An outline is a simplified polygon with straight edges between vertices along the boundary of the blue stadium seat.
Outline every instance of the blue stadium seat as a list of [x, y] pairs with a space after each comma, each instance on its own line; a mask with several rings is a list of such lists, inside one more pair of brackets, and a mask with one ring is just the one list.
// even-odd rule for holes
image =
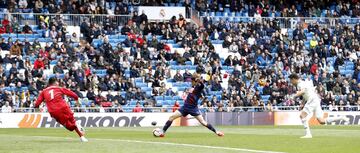
[[120, 95], [124, 98], [126, 94], [125, 90], [124, 92], [123, 90], [121, 93], [120, 91]]
[[216, 95], [217, 99], [217, 100], [221, 100], [222, 96], [223, 95]]
[[131, 100], [130, 103], [131, 104], [129, 105], [136, 106], [137, 101], [135, 100]]
[[170, 107], [174, 105], [175, 101], [171, 100], [167, 100], [166, 99], [165, 104], [170, 106]]
[[170, 96], [164, 96], [164, 100], [172, 100], [172, 97]]
[[345, 68], [347, 70], [354, 70], [354, 65], [346, 65]]
[[51, 62], [50, 60], [50, 65], [56, 65], [58, 61], [56, 60], [52, 60]]
[[209, 94], [212, 95], [222, 95], [222, 91], [210, 91]]
[[343, 71], [347, 68], [344, 66], [338, 66], [338, 68], [341, 72], [342, 69]]
[[172, 99], [175, 100], [181, 100], [181, 97], [179, 96], [173, 96]]
[[141, 88], [142, 87], [148, 87], [148, 83], [146, 83], [136, 82], [136, 86]]
[[345, 75], [348, 76], [353, 76], [354, 72], [354, 70], [345, 70]]
[[346, 74], [346, 70], [344, 69], [339, 69], [339, 71], [341, 75], [345, 75]]
[[258, 85], [257, 89], [260, 93], [261, 95], [263, 91], [263, 87], [259, 86]]
[[167, 43], [170, 44], [175, 44], [175, 41], [173, 40], [167, 40]]
[[269, 101], [270, 95], [262, 95], [261, 98], [261, 100], [265, 101]]
[[192, 65], [192, 62], [190, 61], [186, 61], [185, 64], [188, 65]]
[[119, 38], [120, 39], [124, 39], [124, 41], [127, 37], [127, 35], [119, 35], [118, 39]]
[[181, 68], [181, 66], [177, 65], [171, 65], [171, 68], [174, 70], [180, 70]]
[[164, 97], [162, 96], [156, 96], [154, 97], [156, 101], [163, 100], [164, 100]]
[[177, 44], [173, 44], [172, 47], [175, 48], [182, 48], [181, 45]]
[[133, 79], [135, 80], [135, 83], [139, 83], [138, 82], [142, 83], [143, 82], [143, 78], [140, 77], [138, 78]]
[[156, 100], [156, 103], [162, 105], [163, 105], [164, 101], [165, 100]]
[[162, 40], [163, 39], [163, 35], [157, 35], [156, 37], [158, 40]]
[[146, 91], [145, 93], [147, 97], [150, 97], [152, 93], [152, 91]]
[[180, 91], [184, 91], [188, 88], [186, 87], [177, 87], [177, 90]]
[[146, 92], [147, 91], [152, 91], [152, 88], [150, 87], [141, 87], [141, 90]]
[[169, 61], [169, 64], [172, 65], [177, 65], [177, 62], [175, 61]]
[[186, 69], [191, 70], [196, 70], [196, 67], [198, 66], [194, 65], [188, 65], [187, 64]]
[[175, 80], [170, 78], [171, 79], [167, 79], [167, 82], [170, 83], [175, 82]]
[[175, 100], [167, 100], [167, 104], [170, 104], [168, 105], [173, 106], [175, 104]]
[[306, 33], [306, 37], [313, 37], [313, 33], [311, 31], [310, 33]]
[[355, 64], [351, 61], [344, 61], [344, 64], [347, 65], [353, 65]]
[[305, 41], [305, 43], [304, 44], [307, 49], [310, 49], [310, 41]]
[[155, 107], [163, 107], [162, 104], [163, 103], [157, 103], [156, 102]]

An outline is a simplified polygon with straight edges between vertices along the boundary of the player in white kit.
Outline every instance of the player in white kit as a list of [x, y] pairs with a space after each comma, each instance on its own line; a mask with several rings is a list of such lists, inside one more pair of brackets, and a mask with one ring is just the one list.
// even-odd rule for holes
[[312, 138], [312, 135], [310, 131], [309, 123], [308, 123], [311, 117], [313, 112], [320, 124], [329, 124], [335, 121], [344, 121], [344, 124], [348, 124], [349, 120], [348, 118], [344, 116], [336, 117], [329, 117], [325, 119], [323, 117], [323, 111], [321, 107], [321, 101], [320, 97], [317, 93], [312, 81], [310, 80], [304, 80], [300, 79], [298, 75], [292, 73], [289, 77], [291, 84], [297, 87], [297, 92], [293, 95], [289, 97], [292, 99], [302, 96], [305, 103], [300, 115], [300, 118], [304, 127], [306, 131], [305, 136], [301, 137], [302, 138]]

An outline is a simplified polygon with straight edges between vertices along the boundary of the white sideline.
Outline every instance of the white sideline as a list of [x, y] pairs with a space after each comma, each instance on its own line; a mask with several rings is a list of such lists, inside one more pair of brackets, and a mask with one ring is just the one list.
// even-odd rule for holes
[[[92, 138], [88, 138], [89, 142], [93, 141], [91, 140], [100, 141], [126, 142], [135, 143], [151, 144], [166, 145], [174, 146], [193, 147], [199, 148], [214, 149], [224, 150], [235, 151], [240, 151], [256, 153], [286, 153], [284, 152], [276, 152], [272, 151], [256, 150], [251, 149], [235, 148], [230, 147], [212, 146], [203, 145], [191, 144], [175, 143], [167, 142], [149, 141], [132, 140], [116, 139], [108, 139]], [[80, 140], [76, 138], [60, 137], [41, 136], [19, 136], [22, 137], [27, 137], [44, 138], [63, 139], [74, 140], [78, 140], [76, 141]], [[16, 135], [12, 135], [10, 136], [14, 136]]]

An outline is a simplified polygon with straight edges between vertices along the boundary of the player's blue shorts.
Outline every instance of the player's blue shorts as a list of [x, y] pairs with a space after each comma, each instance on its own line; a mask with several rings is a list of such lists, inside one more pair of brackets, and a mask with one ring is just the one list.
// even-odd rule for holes
[[196, 116], [201, 115], [200, 111], [199, 111], [198, 107], [191, 107], [181, 106], [183, 107], [179, 107], [181, 108], [177, 110], [182, 114], [183, 118], [184, 117], [188, 115], [189, 114], [192, 116]]

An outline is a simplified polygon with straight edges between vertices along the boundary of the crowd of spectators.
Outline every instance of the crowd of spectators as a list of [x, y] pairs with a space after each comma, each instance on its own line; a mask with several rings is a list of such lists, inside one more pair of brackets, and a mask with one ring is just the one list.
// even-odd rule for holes
[[350, 0], [341, 1], [331, 0], [319, 0], [321, 1], [311, 0], [304, 1], [296, 0], [270, 0], [272, 1], [258, 0], [254, 1], [250, 0], [140, 0], [70, 0], [62, 0], [58, 1], [54, 0], [6, 0], [0, 0], [0, 8], [6, 8], [9, 12], [38, 13], [48, 13], [71, 14], [108, 14], [123, 15], [130, 14], [136, 6], [185, 6], [189, 13], [192, 7], [202, 12], [241, 12], [243, 16], [249, 16], [251, 17], [256, 16], [269, 17], [273, 16], [290, 17], [318, 17], [322, 16], [331, 17], [358, 17], [360, 14], [360, 4], [358, 1]]
[[206, 0], [196, 0], [196, 9], [202, 12], [239, 12], [243, 13], [243, 15], [251, 17], [255, 16], [268, 17], [318, 17], [322, 16], [331, 17], [358, 17], [360, 14], [360, 3], [357, 1], [345, 0], [347, 1], [323, 0], [318, 1], [316, 0], [309, 0], [305, 1], [295, 0], [273, 0], [269, 1], [261, 0], [254, 1], [246, 0], [214, 0], [210, 3]]
[[40, 13], [63, 14], [100, 14], [123, 15], [128, 15], [134, 11], [135, 7], [140, 6], [163, 6], [171, 4], [178, 5], [176, 4], [180, 4], [186, 8], [189, 13], [192, 5], [190, 0], [128, 0], [0, 0], [0, 8], [6, 9], [7, 12], [14, 13]]
[[[166, 86], [167, 82], [191, 82], [192, 73], [187, 69], [183, 74], [179, 71], [172, 75], [171, 60], [182, 66], [191, 61], [196, 67], [196, 73], [202, 74], [207, 82], [200, 105], [203, 111], [240, 111], [235, 107], [248, 106], [260, 106], [259, 111], [278, 109], [278, 106], [299, 106], [301, 101], [289, 101], [286, 96], [294, 92], [294, 87], [290, 86], [286, 77], [291, 73], [298, 73], [305, 77], [313, 80], [322, 98], [322, 104], [328, 106], [330, 110], [358, 110], [360, 103], [360, 70], [359, 47], [360, 25], [351, 26], [339, 25], [332, 27], [315, 23], [306, 25], [300, 23], [291, 33], [282, 31], [278, 24], [271, 20], [264, 20], [248, 23], [235, 23], [223, 20], [212, 23], [204, 23], [204, 27], [199, 27], [186, 21], [182, 15], [173, 18], [167, 22], [149, 22], [144, 14], [136, 15], [118, 30], [109, 19], [106, 24], [91, 23], [86, 18], [80, 25], [83, 37], [67, 33], [62, 17], [46, 19], [46, 16], [39, 17], [38, 28], [45, 31], [43, 37], [50, 38], [54, 41], [41, 45], [37, 39], [31, 43], [27, 40], [23, 42], [11, 37], [7, 39], [1, 38], [0, 46], [1, 50], [9, 50], [10, 53], [0, 59], [1, 66], [0, 71], [0, 88], [13, 87], [14, 91], [0, 90], [0, 106], [9, 104], [12, 108], [26, 108], [31, 107], [38, 94], [46, 85], [47, 76], [46, 72], [50, 70], [50, 63], [56, 60], [56, 64], [51, 70], [60, 80], [60, 84], [76, 92], [80, 97], [92, 101], [89, 107], [94, 108], [112, 107], [112, 111], [120, 112], [124, 111], [123, 107], [128, 106], [130, 101], [134, 100], [139, 101], [133, 111], [153, 111], [150, 107], [162, 107], [156, 102], [155, 96], [182, 96], [178, 92]], [[150, 83], [152, 88], [151, 95], [147, 94], [135, 85], [135, 78], [142, 78], [146, 83]], [[113, 47], [108, 37], [111, 33], [126, 35], [126, 39]], [[345, 75], [340, 74], [340, 69], [347, 62], [353, 63], [353, 73]], [[184, 53], [180, 53], [167, 44], [167, 40], [173, 40], [184, 49]], [[101, 77], [94, 73], [93, 69], [106, 69], [106, 75]], [[304, 45], [307, 40], [307, 33], [313, 33], [309, 49]], [[218, 50], [212, 40], [221, 40], [223, 50]], [[213, 91], [222, 91], [221, 97], [207, 97]], [[15, 25], [17, 21], [6, 18], [1, 22], [10, 25]], [[229, 72], [222, 71], [224, 66], [232, 67], [233, 71]], [[29, 27], [25, 27], [21, 30], [25, 33], [35, 30]], [[226, 59], [222, 59], [219, 54], [232, 53]], [[94, 45], [93, 39], [103, 39], [99, 45]], [[75, 111], [85, 111], [81, 106], [76, 105]], [[265, 95], [270, 95], [266, 102], [261, 97]], [[333, 63], [327, 59], [337, 57]], [[6, 71], [7, 64], [11, 66], [10, 71]], [[106, 97], [98, 93], [107, 92]], [[112, 91], [117, 92], [116, 96], [111, 95]], [[130, 70], [130, 76], [124, 75]], [[173, 107], [179, 107], [178, 101]], [[104, 111], [99, 108], [92, 111]], [[131, 48], [128, 53], [125, 48]], [[125, 91], [125, 95], [118, 94]], [[27, 87], [28, 91], [21, 88]], [[85, 96], [82, 91], [87, 91]]]

